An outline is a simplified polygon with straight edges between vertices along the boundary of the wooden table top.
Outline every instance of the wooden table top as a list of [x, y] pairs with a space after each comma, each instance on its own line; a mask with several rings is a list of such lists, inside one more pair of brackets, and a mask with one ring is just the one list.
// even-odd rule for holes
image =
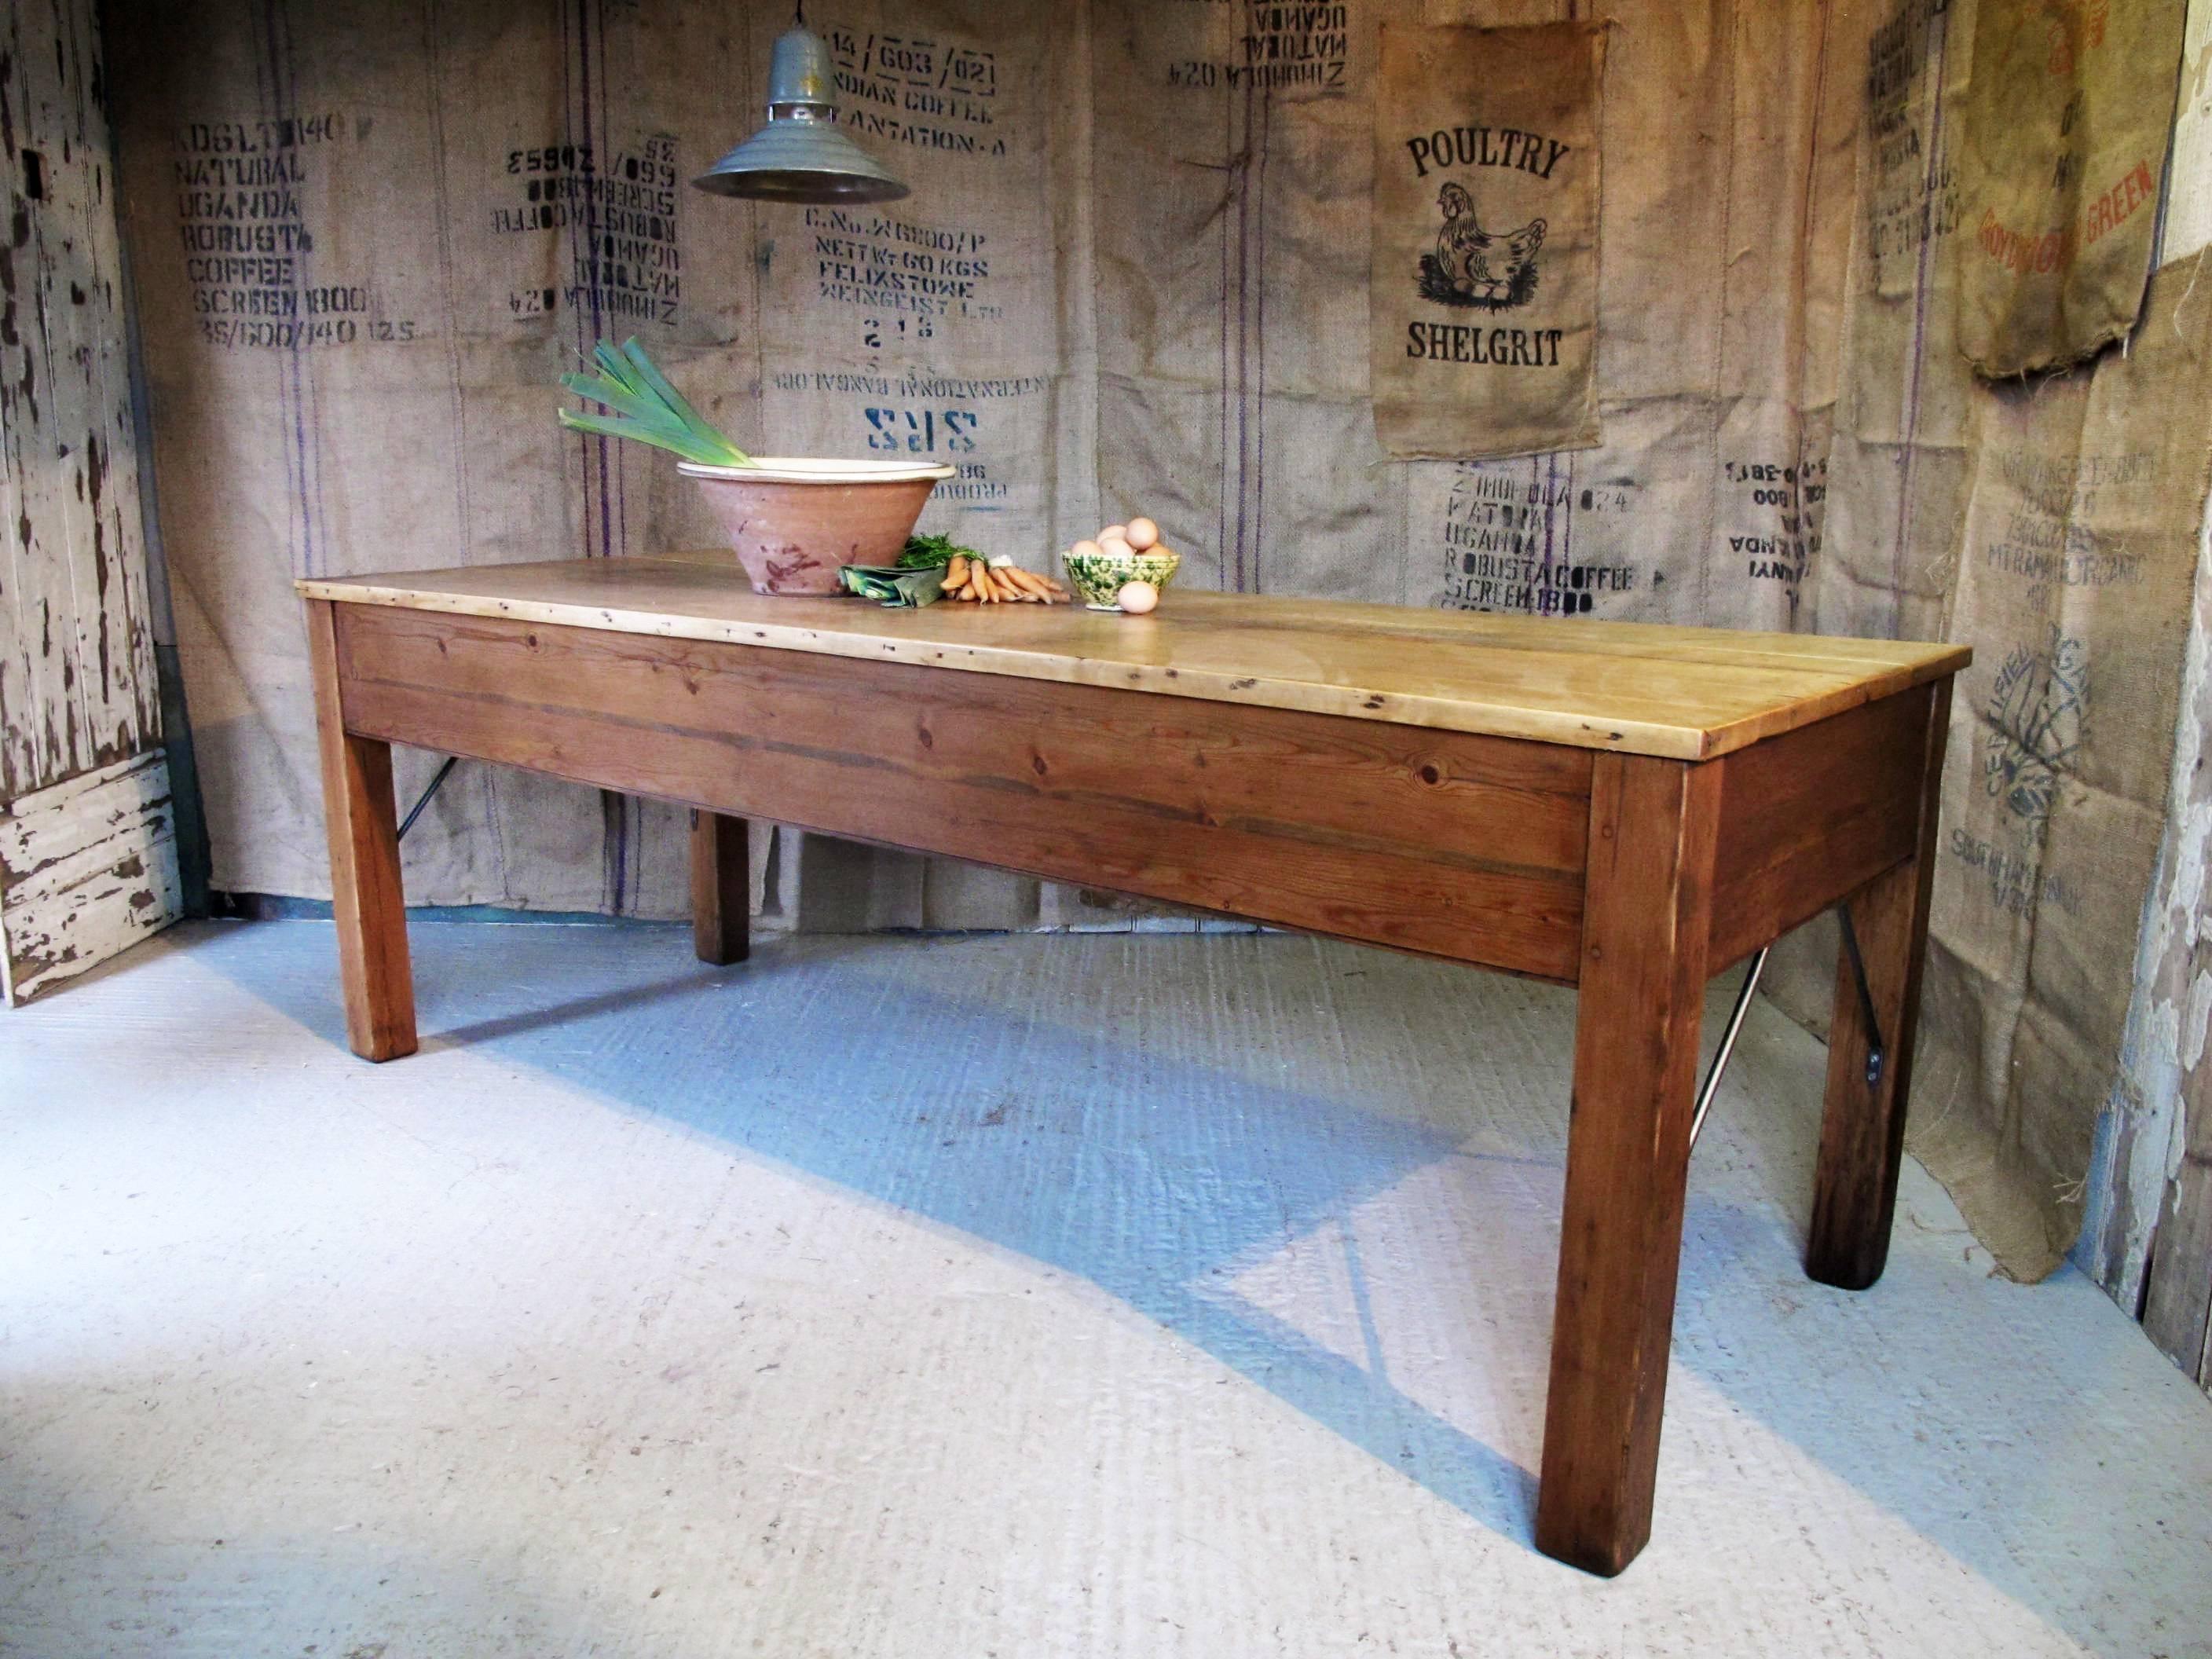
[[298, 581], [304, 598], [755, 646], [1297, 709], [1402, 724], [1687, 759], [1709, 758], [1965, 667], [1968, 647], [1581, 620], [1540, 619], [1346, 602], [1170, 590], [1152, 617], [1129, 617], [1072, 606], [940, 605], [895, 611], [854, 599], [757, 596], [733, 564], [700, 555], [485, 566]]

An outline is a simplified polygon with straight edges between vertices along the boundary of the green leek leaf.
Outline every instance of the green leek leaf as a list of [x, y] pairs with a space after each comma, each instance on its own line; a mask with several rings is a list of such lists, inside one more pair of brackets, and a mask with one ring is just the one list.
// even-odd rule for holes
[[887, 608], [924, 607], [943, 599], [944, 570], [940, 568], [915, 569], [894, 567], [841, 567], [839, 581], [848, 592], [878, 601]]
[[606, 436], [629, 439], [666, 449], [697, 464], [717, 466], [750, 466], [750, 459], [696, 412], [660, 372], [635, 337], [618, 349], [605, 340], [595, 343], [592, 360], [596, 373], [568, 372], [559, 377], [562, 386], [585, 401], [601, 404], [611, 414], [559, 410], [562, 426]]

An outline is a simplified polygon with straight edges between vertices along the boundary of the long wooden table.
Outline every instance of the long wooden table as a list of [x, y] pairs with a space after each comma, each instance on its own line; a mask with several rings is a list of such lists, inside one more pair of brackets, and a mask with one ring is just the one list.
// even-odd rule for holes
[[1900, 1159], [1952, 676], [1970, 660], [1963, 647], [1577, 621], [1545, 621], [1179, 591], [1145, 619], [1036, 605], [889, 611], [854, 600], [758, 597], [728, 568], [684, 558], [543, 563], [305, 581], [344, 998], [353, 1049], [380, 1061], [416, 1047], [388, 744], [398, 741], [692, 805], [696, 948], [713, 963], [746, 954], [745, 821], [757, 817], [1577, 986], [1580, 994], [1552, 1363], [1535, 1535], [1544, 1553], [1603, 1575], [1623, 1569], [1648, 1540], [1679, 1255], [1704, 989], [1711, 975], [1832, 905], [1844, 904], [1865, 980], [1840, 961], [1807, 1271], [1822, 1283], [1863, 1289], [1885, 1265]]

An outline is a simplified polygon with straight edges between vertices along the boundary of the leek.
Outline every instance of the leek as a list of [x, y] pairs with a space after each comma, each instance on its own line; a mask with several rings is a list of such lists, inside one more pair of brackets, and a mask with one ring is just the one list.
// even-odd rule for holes
[[644, 442], [672, 452], [692, 462], [710, 466], [742, 467], [753, 465], [750, 458], [697, 413], [659, 370], [634, 337], [618, 349], [602, 340], [592, 349], [596, 374], [567, 373], [561, 377], [562, 385], [575, 395], [613, 411], [605, 415], [561, 409], [558, 421], [565, 428]]
[[845, 566], [839, 568], [840, 583], [847, 592], [878, 601], [887, 608], [925, 607], [943, 599], [944, 568], [916, 569], [900, 567], [871, 567]]

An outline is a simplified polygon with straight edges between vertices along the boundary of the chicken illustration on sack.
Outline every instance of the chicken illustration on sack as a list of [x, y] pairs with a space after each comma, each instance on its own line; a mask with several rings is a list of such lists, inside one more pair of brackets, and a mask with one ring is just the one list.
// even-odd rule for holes
[[1385, 23], [1376, 111], [1369, 258], [1370, 387], [1378, 442], [1401, 459], [1486, 459], [1595, 447], [1601, 437], [1595, 369], [1601, 84], [1604, 25], [1570, 22], [1499, 27]]
[[1421, 256], [1418, 289], [1423, 298], [1452, 307], [1476, 307], [1496, 312], [1527, 304], [1534, 295], [1539, 275], [1535, 257], [1544, 240], [1547, 222], [1540, 216], [1521, 228], [1500, 235], [1484, 230], [1478, 221], [1475, 204], [1468, 188], [1450, 181], [1439, 191], [1438, 205], [1444, 217], [1434, 252]]

